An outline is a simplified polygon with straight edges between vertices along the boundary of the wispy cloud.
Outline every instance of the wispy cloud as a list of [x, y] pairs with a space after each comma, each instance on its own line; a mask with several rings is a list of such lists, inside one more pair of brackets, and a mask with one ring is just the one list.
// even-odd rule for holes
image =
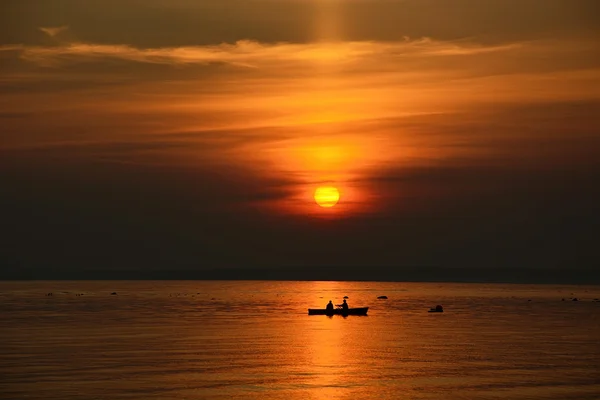
[[68, 30], [69, 27], [65, 25], [66, 26], [50, 27], [40, 27], [39, 30], [49, 36], [54, 38], [55, 37], [59, 35], [63, 32], [67, 30]]
[[[452, 56], [461, 55], [465, 56], [495, 52], [505, 52], [520, 48], [522, 44], [514, 44], [495, 46], [487, 46], [470, 43], [441, 42], [423, 38], [415, 40], [407, 40], [399, 42], [341, 42], [296, 44], [288, 43], [267, 44], [246, 40], [230, 44], [168, 48], [138, 48], [127, 45], [110, 45], [87, 43], [68, 43], [60, 46], [46, 47], [40, 46], [6, 47], [1, 50], [20, 50], [22, 59], [43, 65], [53, 65], [72, 62], [91, 62], [109, 59], [123, 60], [141, 63], [183, 65], [217, 63], [226, 63], [240, 66], [257, 67], [262, 63], [283, 62], [332, 62], [341, 63], [387, 55], [393, 57], [416, 56]], [[52, 37], [56, 36], [67, 27], [39, 28]]]

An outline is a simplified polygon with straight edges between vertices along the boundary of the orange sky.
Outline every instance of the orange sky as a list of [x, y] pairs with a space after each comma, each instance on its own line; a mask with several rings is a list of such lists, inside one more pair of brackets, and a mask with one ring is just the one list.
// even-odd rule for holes
[[[574, 190], [554, 187], [563, 171], [587, 177], [597, 168], [600, 91], [600, 44], [595, 1], [466, 1], [368, 0], [275, 2], [270, 0], [226, 1], [91, 1], [84, 6], [73, 1], [57, 0], [62, 6], [50, 7], [43, 1], [9, 2], [0, 33], [0, 120], [3, 126], [0, 143], [7, 182], [23, 182], [24, 175], [39, 183], [49, 178], [97, 187], [119, 180], [114, 174], [157, 174], [145, 184], [166, 196], [180, 180], [182, 201], [199, 205], [192, 213], [233, 212], [270, 218], [331, 219], [397, 217], [451, 212], [447, 207], [468, 210], [474, 198], [486, 198], [477, 206], [500, 207], [489, 202], [514, 189], [512, 177], [544, 183], [544, 190], [554, 193]], [[339, 204], [329, 210], [317, 207], [312, 198], [316, 187], [336, 186], [342, 195]], [[54, 189], [33, 185], [41, 198]], [[28, 189], [9, 200], [21, 203]], [[561, 203], [562, 196], [556, 209], [572, 208]]]

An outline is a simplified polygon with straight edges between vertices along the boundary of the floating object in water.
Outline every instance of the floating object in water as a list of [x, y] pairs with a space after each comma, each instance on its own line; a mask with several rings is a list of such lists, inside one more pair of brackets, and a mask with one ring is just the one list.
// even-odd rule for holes
[[111, 295], [117, 295], [117, 293], [116, 292], [112, 292]]
[[384, 295], [383, 296], [379, 296], [376, 298], [381, 299], [388, 299], [388, 297]]
[[572, 301], [579, 301], [578, 298], [573, 298]]
[[434, 312], [442, 312], [444, 311], [442, 306], [440, 305], [438, 305], [434, 308], [429, 308], [431, 309], [427, 312], [433, 313]]
[[342, 297], [345, 299], [346, 299], [350, 298], [347, 296]]
[[325, 309], [308, 309], [308, 315], [326, 315], [330, 316], [335, 315], [343, 315], [341, 316], [355, 315], [366, 316], [368, 311], [368, 307], [363, 307], [361, 308], [351, 308], [344, 310], [340, 308], [329, 311]]

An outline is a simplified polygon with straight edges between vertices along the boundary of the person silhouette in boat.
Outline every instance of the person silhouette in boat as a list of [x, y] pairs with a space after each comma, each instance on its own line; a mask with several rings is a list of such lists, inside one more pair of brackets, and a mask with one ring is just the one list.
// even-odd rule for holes
[[334, 306], [331, 300], [330, 300], [326, 307], [326, 312], [329, 313], [333, 313], [334, 307]]
[[348, 305], [345, 299], [344, 299], [342, 304], [340, 305], [343, 312], [347, 312], [348, 310]]

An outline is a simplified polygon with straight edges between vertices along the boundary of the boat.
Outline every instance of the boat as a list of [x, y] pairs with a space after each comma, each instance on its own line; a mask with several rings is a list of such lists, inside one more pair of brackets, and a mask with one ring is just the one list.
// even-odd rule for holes
[[441, 305], [437, 305], [435, 308], [431, 308], [428, 312], [432, 313], [437, 312], [443, 312], [443, 307]]
[[368, 307], [364, 307], [360, 308], [350, 308], [346, 310], [339, 308], [329, 311], [325, 309], [308, 309], [308, 315], [326, 315], [330, 316], [335, 315], [350, 316], [348, 315], [366, 316], [368, 311]]

